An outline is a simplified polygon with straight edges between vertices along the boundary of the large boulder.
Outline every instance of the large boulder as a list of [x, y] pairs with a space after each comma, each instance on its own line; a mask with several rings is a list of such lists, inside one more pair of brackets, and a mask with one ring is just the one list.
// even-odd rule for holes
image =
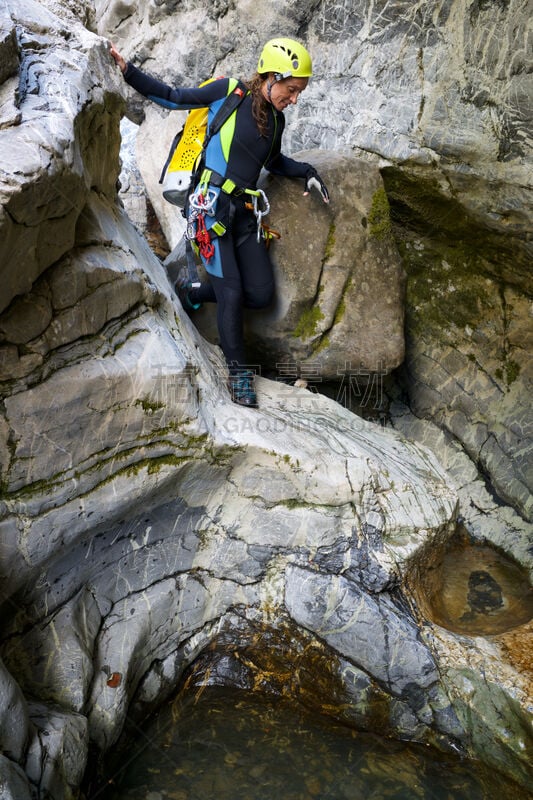
[[276, 296], [273, 308], [256, 314], [250, 313], [247, 320], [255, 362], [296, 367], [297, 371], [325, 380], [338, 380], [345, 374], [358, 369], [363, 373], [380, 372], [383, 376], [402, 363], [404, 354], [404, 273], [391, 228], [388, 202], [378, 168], [352, 156], [319, 151], [296, 153], [295, 158], [312, 162], [330, 188], [331, 202], [326, 206], [316, 192], [302, 199], [303, 182], [271, 178], [264, 183], [273, 209], [265, 221], [281, 234], [281, 239], [272, 244], [272, 255], [276, 265]]
[[[366, 384], [377, 374], [383, 377], [401, 364], [404, 356], [404, 272], [392, 232], [387, 198], [378, 167], [350, 155], [333, 154], [322, 151], [296, 153], [297, 158], [313, 163], [330, 188], [331, 202], [326, 206], [317, 193], [303, 198], [304, 181], [265, 176], [261, 183], [271, 205], [271, 211], [264, 221], [280, 235], [270, 246], [275, 272], [276, 292], [272, 306], [263, 311], [251, 311], [246, 314], [245, 323], [249, 362], [280, 379], [303, 377], [316, 386], [325, 381], [340, 381], [348, 374]], [[211, 342], [218, 341], [215, 306], [206, 306], [192, 316], [197, 329]], [[165, 263], [173, 268], [185, 262], [184, 248], [178, 245]]]

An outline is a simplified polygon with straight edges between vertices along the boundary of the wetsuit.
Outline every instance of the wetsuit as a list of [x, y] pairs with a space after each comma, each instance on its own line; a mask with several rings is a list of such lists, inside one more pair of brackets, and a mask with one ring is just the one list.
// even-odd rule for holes
[[[227, 194], [214, 187], [217, 193], [216, 220], [221, 222], [228, 228], [223, 236], [214, 238], [215, 256], [203, 262], [211, 281], [190, 292], [190, 300], [194, 303], [217, 301], [217, 321], [221, 347], [231, 371], [246, 364], [243, 336], [243, 308], [265, 308], [271, 301], [274, 289], [273, 270], [263, 239], [257, 242], [257, 227], [255, 217], [244, 205], [250, 198], [246, 195]], [[262, 135], [252, 114], [252, 97], [249, 92], [236, 110], [233, 136], [230, 143], [223, 143], [223, 130], [210, 139], [205, 155], [205, 166], [225, 178], [229, 178], [240, 188], [255, 189], [262, 167], [276, 175], [305, 178], [311, 168], [309, 164], [297, 161], [281, 153], [281, 142], [285, 123], [284, 114], [269, 104], [266, 134]], [[222, 78], [197, 88], [173, 88], [149, 76], [129, 63], [124, 78], [133, 88], [151, 100], [168, 109], [187, 109], [209, 107], [208, 124], [226, 99], [230, 79]]]

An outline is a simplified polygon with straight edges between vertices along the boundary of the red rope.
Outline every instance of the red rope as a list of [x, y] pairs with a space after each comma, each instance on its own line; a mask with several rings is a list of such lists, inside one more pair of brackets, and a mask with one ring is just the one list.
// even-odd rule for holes
[[[196, 241], [198, 245], [200, 255], [208, 262], [213, 256], [215, 252], [215, 247], [211, 241], [209, 232], [206, 227], [205, 222], [205, 214], [201, 213], [197, 215], [196, 224]], [[201, 195], [199, 199], [201, 200]]]

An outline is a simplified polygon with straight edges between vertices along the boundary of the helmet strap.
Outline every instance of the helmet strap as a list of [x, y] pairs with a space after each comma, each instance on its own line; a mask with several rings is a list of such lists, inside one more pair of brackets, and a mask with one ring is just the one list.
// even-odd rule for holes
[[284, 73], [280, 73], [278, 72], [274, 73], [274, 78], [272, 81], [268, 80], [267, 83], [267, 93], [269, 102], [271, 102], [271, 91], [274, 84], [287, 78], [292, 76], [292, 71], [289, 70]]
[[289, 70], [284, 73], [275, 72], [273, 81], [267, 80], [267, 94], [269, 102], [271, 102], [271, 92], [274, 84], [287, 78], [292, 76], [293, 72]]

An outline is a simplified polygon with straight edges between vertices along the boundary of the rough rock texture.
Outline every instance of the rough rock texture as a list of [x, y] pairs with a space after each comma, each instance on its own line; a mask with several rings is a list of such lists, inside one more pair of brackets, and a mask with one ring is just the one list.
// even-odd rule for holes
[[[349, 156], [318, 151], [295, 153], [298, 159], [311, 162], [332, 188], [333, 197], [329, 205], [325, 205], [317, 193], [309, 194], [302, 209], [301, 182], [270, 178], [265, 184], [273, 209], [267, 221], [283, 237], [271, 245], [276, 266], [276, 300], [272, 310], [249, 316], [248, 327], [258, 358], [262, 352], [262, 363], [296, 362], [301, 370], [314, 371], [325, 380], [336, 379], [356, 367], [385, 374], [402, 363], [404, 356], [404, 274], [390, 225], [388, 201], [377, 168]], [[301, 268], [302, 258], [307, 268]]]
[[[460, 443], [428, 421], [413, 418], [397, 383], [394, 423], [446, 455], [446, 472], [430, 449], [393, 430], [366, 422], [325, 396], [262, 379], [258, 383], [260, 410], [239, 409], [229, 401], [220, 351], [203, 341], [179, 305], [163, 268], [116, 200], [121, 84], [100, 39], [87, 31], [95, 17], [84, 4], [18, 1], [2, 19], [0, 146], [13, 156], [2, 163], [2, 267], [0, 453], [0, 598], [1, 602], [0, 735], [0, 790], [7, 799], [75, 797], [85, 767], [89, 744], [105, 750], [117, 742], [128, 716], [137, 721], [174, 692], [187, 667], [220, 651], [216, 675], [259, 635], [289, 668], [302, 645], [302, 686], [292, 677], [295, 698], [320, 686], [325, 706], [333, 696], [341, 719], [371, 727], [373, 699], [387, 733], [475, 755], [525, 785], [531, 780], [530, 687], [506, 643], [454, 635], [418, 618], [410, 594], [413, 566], [427, 548], [447, 540], [460, 512], [482, 537], [486, 511], [499, 522], [507, 513], [513, 555], [531, 567], [524, 521], [508, 508], [498, 512]], [[360, 17], [358, 7], [332, 9], [325, 3], [308, 28], [319, 58], [349, 75], [354, 54], [351, 32], [375, 50], [376, 65], [387, 63], [388, 95], [398, 52], [400, 78], [413, 50], [400, 47], [426, 34], [430, 12], [397, 3], [403, 24]], [[185, 15], [173, 69], [180, 69], [179, 51], [188, 52], [187, 74], [196, 74], [230, 54], [236, 40], [234, 9], [210, 5], [206, 24], [192, 7]], [[155, 49], [141, 42], [152, 22], [168, 28], [168, 6], [109, 4], [101, 17], [111, 27], [114, 19], [145, 59]], [[311, 3], [255, 7], [262, 33], [287, 19], [288, 33], [311, 19]], [[330, 130], [315, 118], [304, 128], [309, 139], [292, 145], [329, 147]], [[383, 140], [390, 153], [419, 153], [413, 134], [396, 138], [395, 127]], [[457, 4], [441, 8], [442, 36], [467, 21]], [[216, 29], [215, 45], [201, 65], [192, 44]], [[254, 670], [242, 662], [241, 685], [254, 688]], [[508, 154], [516, 160], [523, 142], [516, 130]], [[483, 8], [472, 5], [469, 20], [485, 22]], [[249, 57], [256, 43], [251, 35], [237, 57]], [[508, 236], [509, 253], [518, 253], [519, 231]], [[303, 216], [306, 199], [295, 195], [290, 201]], [[315, 667], [311, 652], [319, 652], [328, 671]], [[347, 130], [355, 117], [339, 102]], [[285, 668], [272, 678], [281, 692]], [[364, 134], [378, 140], [373, 123]], [[511, 275], [510, 257], [501, 275]], [[226, 679], [239, 682], [228, 667]]]
[[533, 519], [531, 451], [532, 422], [531, 401], [533, 336], [531, 287], [516, 273], [511, 282], [498, 278], [491, 267], [493, 256], [486, 242], [472, 250], [474, 243], [465, 244], [431, 240], [414, 232], [403, 246], [408, 273], [407, 353], [403, 383], [408, 389], [412, 409], [418, 417], [432, 421], [460, 442], [481, 473], [488, 476], [493, 489], [502, 502], [512, 505], [528, 523]]
[[4, 756], [0, 754], [0, 789], [2, 800], [31, 800], [32, 796], [32, 792], [29, 781], [22, 768]]
[[[134, 121], [130, 122], [132, 139], [130, 143], [124, 142], [123, 149], [136, 166], [139, 178], [143, 185], [144, 196], [149, 198], [171, 249], [175, 248], [182, 238], [186, 224], [180, 208], [166, 201], [162, 195], [162, 188], [159, 181], [163, 164], [166, 162], [171, 142], [184, 123], [187, 115], [186, 111], [165, 112], [155, 104], [144, 101], [143, 97], [124, 86], [127, 100], [127, 112]], [[135, 110], [142, 103], [142, 115]]]
[[0, 662], [0, 748], [5, 755], [16, 762], [22, 760], [24, 754], [31, 735], [31, 729], [28, 710], [24, 697], [19, 687], [2, 662]]
[[[1, 165], [0, 259], [3, 266], [3, 280], [0, 308], [5, 309], [13, 298], [30, 290], [35, 280], [74, 245], [76, 226], [91, 190], [109, 197], [114, 197], [116, 174], [106, 169], [107, 159], [114, 154], [116, 159], [120, 142], [115, 122], [121, 105], [112, 76], [105, 87], [95, 79], [94, 70], [101, 69], [105, 59], [105, 44], [99, 41], [80, 24], [58, 25], [57, 19], [43, 4], [29, 2], [17, 8], [17, 20], [22, 27], [19, 37], [15, 36], [15, 26], [4, 11], [5, 28], [11, 34], [4, 42], [5, 60], [18, 75], [18, 81], [3, 83], [3, 97], [19, 109], [20, 118], [9, 118], [1, 130], [3, 151], [11, 156]], [[76, 76], [77, 96], [57, 90], [63, 83], [65, 74]], [[48, 52], [44, 32], [52, 28], [57, 32], [53, 52]]]

